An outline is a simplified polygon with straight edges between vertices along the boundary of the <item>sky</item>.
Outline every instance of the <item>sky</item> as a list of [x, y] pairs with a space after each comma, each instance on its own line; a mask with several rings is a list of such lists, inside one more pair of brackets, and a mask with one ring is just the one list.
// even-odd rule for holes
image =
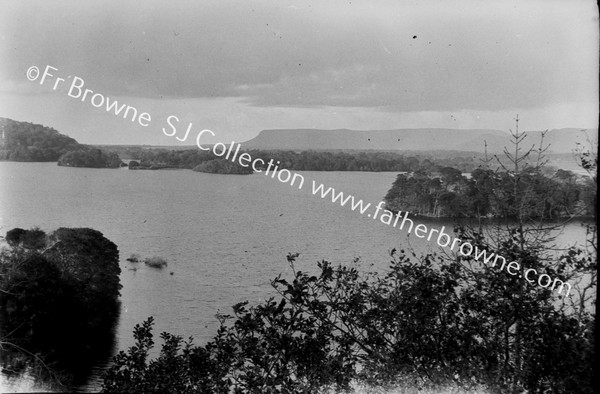
[[[598, 87], [599, 29], [596, 1], [583, 0], [326, 1], [233, 1], [229, 0], [175, 1], [0, 1], [0, 117], [43, 124], [88, 144], [110, 144], [191, 145], [194, 141], [179, 142], [191, 122], [191, 136], [206, 128], [216, 134], [206, 142], [248, 141], [264, 129], [299, 128], [372, 130], [407, 128], [454, 128], [507, 130], [514, 127], [514, 117], [519, 114], [521, 129], [598, 128]], [[106, 100], [122, 102], [150, 115], [151, 121], [141, 122], [106, 111]], [[81, 101], [74, 80], [93, 92]], [[47, 65], [51, 75], [41, 79]], [[36, 66], [40, 73], [27, 71]]]

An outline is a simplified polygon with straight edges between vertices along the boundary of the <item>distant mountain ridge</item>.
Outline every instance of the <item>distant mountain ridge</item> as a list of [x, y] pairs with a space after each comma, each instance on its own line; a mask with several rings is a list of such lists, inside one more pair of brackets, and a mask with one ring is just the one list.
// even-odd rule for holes
[[[310, 129], [281, 129], [263, 130], [254, 138], [241, 144], [247, 149], [321, 150], [365, 150], [432, 151], [436, 150], [449, 151], [464, 151], [483, 152], [487, 143], [487, 152], [494, 153], [502, 152], [505, 146], [510, 146], [510, 136], [509, 132], [491, 129], [458, 129], [425, 128], [421, 129], [404, 129], [363, 131], [343, 129], [328, 130]], [[558, 153], [571, 153], [576, 147], [576, 142], [586, 145], [588, 138], [597, 146], [597, 129], [584, 130], [572, 128], [566, 129], [554, 129], [547, 132], [544, 141], [544, 145], [550, 144], [549, 152]], [[523, 148], [529, 148], [532, 144], [539, 145], [541, 131], [528, 131], [528, 136], [523, 143]]]

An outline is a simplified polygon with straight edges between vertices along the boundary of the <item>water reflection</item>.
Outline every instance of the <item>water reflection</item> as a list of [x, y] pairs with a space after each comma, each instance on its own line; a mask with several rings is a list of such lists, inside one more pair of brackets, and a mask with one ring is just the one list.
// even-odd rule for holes
[[[2, 344], [2, 351], [0, 355], [0, 363], [2, 370], [1, 388], [8, 391], [17, 392], [43, 391], [78, 392], [98, 391], [102, 383], [99, 377], [108, 365], [112, 357], [116, 352], [116, 329], [120, 313], [120, 303], [115, 316], [105, 321], [97, 328], [78, 330], [77, 335], [59, 336], [51, 343], [47, 343], [44, 353], [30, 353], [24, 346], [20, 346], [11, 342]], [[5, 325], [1, 325], [0, 332], [3, 338], [7, 337], [10, 333], [4, 331]], [[75, 321], [69, 321], [65, 324], [73, 324]]]

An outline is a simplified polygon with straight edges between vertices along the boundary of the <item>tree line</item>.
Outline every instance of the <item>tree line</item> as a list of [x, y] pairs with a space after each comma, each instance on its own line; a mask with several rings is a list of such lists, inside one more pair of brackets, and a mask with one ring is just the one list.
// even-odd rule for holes
[[[247, 150], [239, 153], [247, 152], [254, 158], [260, 158], [267, 162], [272, 159], [274, 163], [280, 162], [278, 167], [298, 171], [361, 171], [378, 172], [385, 171], [410, 172], [429, 169], [442, 165], [451, 165], [465, 172], [475, 169], [480, 162], [479, 157], [467, 154], [458, 156], [446, 153], [435, 157], [429, 154], [415, 155], [394, 152], [368, 151], [344, 152], [318, 151], [303, 151], [299, 152], [279, 150]], [[183, 168], [192, 169], [205, 162], [212, 160], [225, 160], [215, 156], [212, 152], [195, 149], [180, 150], [158, 149], [145, 149], [138, 147], [132, 147], [125, 149], [119, 147], [118, 151], [138, 162], [140, 166], [148, 168]]]
[[[524, 153], [508, 157], [514, 166], [503, 174], [483, 169], [474, 178], [483, 182], [511, 204], [504, 211], [514, 219], [488, 228], [461, 226], [455, 228], [456, 236], [480, 250], [492, 250], [511, 261], [520, 261], [520, 275], [505, 275], [490, 265], [482, 264], [473, 256], [441, 251], [418, 255], [409, 249], [391, 250], [389, 268], [384, 272], [361, 272], [351, 266], [319, 262], [316, 272], [303, 272], [294, 265], [298, 254], [287, 255], [291, 270], [287, 278], [280, 275], [271, 282], [278, 295], [253, 306], [245, 302], [232, 306], [232, 314], [218, 314], [221, 325], [214, 337], [202, 346], [171, 333], [161, 333], [162, 347], [158, 356], [151, 360], [148, 355], [155, 343], [152, 331], [153, 319], [149, 318], [134, 328], [135, 345], [117, 355], [104, 377], [103, 392], [236, 393], [262, 393], [351, 392], [357, 390], [434, 390], [503, 393], [592, 393], [595, 361], [595, 308], [597, 289], [597, 242], [595, 222], [587, 225], [587, 242], [565, 249], [557, 256], [551, 248], [552, 232], [561, 226], [547, 226], [538, 215], [550, 212], [550, 208], [540, 208], [537, 182], [547, 189], [547, 180], [539, 178], [543, 163], [532, 169], [521, 165]], [[523, 277], [526, 268], [573, 284], [572, 295], [568, 297], [527, 282]], [[588, 152], [580, 155], [581, 164], [596, 184], [597, 156]], [[460, 186], [466, 181], [457, 169], [441, 168], [439, 176]], [[568, 174], [559, 174], [558, 178], [569, 178]]]
[[3, 141], [0, 145], [0, 160], [12, 161], [35, 162], [40, 162], [57, 161], [59, 157], [68, 152], [82, 148], [82, 146], [74, 139], [59, 133], [55, 129], [36, 124], [25, 122], [19, 122], [8, 119], [0, 119], [4, 125], [3, 132], [4, 137]]
[[[497, 393], [592, 393], [595, 355], [595, 306], [597, 286], [597, 250], [596, 223], [589, 224], [586, 243], [564, 249], [558, 256], [548, 247], [554, 227], [547, 227], [542, 218], [562, 211], [560, 203], [547, 204], [544, 193], [558, 186], [547, 181], [567, 182], [571, 174], [542, 175], [543, 160], [531, 168], [520, 160], [526, 153], [508, 157], [513, 166], [505, 165], [501, 171], [483, 168], [475, 177], [489, 195], [478, 203], [481, 213], [486, 206], [497, 207], [514, 220], [490, 228], [456, 227], [457, 237], [479, 249], [493, 251], [526, 268], [573, 284], [572, 296], [566, 298], [553, 291], [530, 284], [517, 275], [506, 275], [470, 256], [440, 252], [419, 255], [410, 250], [391, 250], [388, 269], [383, 272], [361, 272], [351, 266], [319, 262], [313, 273], [296, 269], [297, 254], [287, 255], [291, 273], [271, 280], [277, 295], [253, 306], [245, 302], [232, 306], [232, 314], [217, 314], [221, 324], [211, 341], [198, 345], [175, 334], [161, 332], [162, 349], [154, 359], [149, 356], [154, 344], [152, 317], [134, 328], [135, 345], [117, 354], [105, 374], [103, 384], [104, 392], [229, 393], [288, 393], [351, 391], [365, 387], [383, 390], [402, 389], [459, 389]], [[0, 304], [3, 363], [10, 357], [4, 349], [26, 349], [29, 355], [43, 354], [42, 362], [51, 364], [60, 358], [80, 362], [80, 352], [92, 351], [104, 329], [118, 318], [119, 262], [117, 246], [92, 229], [60, 229], [48, 235], [38, 229], [13, 229], [6, 234], [7, 247], [0, 252]], [[441, 186], [456, 184], [449, 192], [462, 194], [469, 190], [460, 169], [436, 168]], [[588, 152], [581, 154], [581, 166], [590, 173], [591, 186], [596, 187], [597, 156]], [[431, 178], [433, 171], [416, 170], [411, 177]]]
[[118, 168], [125, 165], [116, 153], [110, 152], [104, 152], [99, 149], [83, 147], [83, 148], [67, 152], [59, 157], [57, 163], [60, 166], [78, 167], [97, 168]]
[[[523, 214], [524, 209], [529, 216], [539, 219], [552, 219], [577, 216], [594, 216], [596, 207], [596, 189], [593, 179], [588, 176], [579, 176], [572, 172], [560, 169], [550, 176], [546, 175], [531, 166], [520, 172], [517, 178], [508, 172], [479, 168], [472, 172], [468, 178], [458, 170], [450, 167], [440, 167], [436, 169], [406, 174], [399, 174], [384, 198], [388, 209], [395, 211], [405, 211], [429, 217], [475, 217], [514, 218], [517, 213]], [[514, 209], [521, 203], [526, 203], [518, 212]]]
[[0, 160], [27, 162], [51, 162], [55, 161], [61, 166], [103, 168], [117, 168], [124, 164], [117, 154], [80, 144], [73, 138], [66, 136], [51, 128], [42, 125], [25, 122], [20, 122], [9, 119], [0, 119], [0, 127], [2, 127], [2, 138], [0, 142]]
[[[593, 310], [582, 308], [569, 309], [567, 300], [561, 300], [550, 291], [531, 285], [518, 277], [498, 274], [494, 269], [479, 266], [472, 258], [434, 254], [416, 257], [403, 250], [394, 250], [386, 273], [360, 272], [352, 267], [321, 261], [315, 274], [295, 269], [296, 254], [288, 256], [292, 274], [290, 279], [278, 277], [271, 282], [279, 295], [253, 306], [245, 302], [233, 306], [233, 314], [219, 314], [220, 328], [211, 340], [201, 346], [170, 333], [161, 333], [162, 346], [159, 356], [150, 360], [149, 353], [155, 344], [152, 332], [153, 318], [149, 319], [134, 328], [135, 345], [115, 357], [104, 378], [103, 392], [234, 393], [260, 393], [351, 392], [362, 387], [382, 391], [403, 389], [436, 390], [465, 390], [469, 392], [512, 393], [592, 393], [595, 317]], [[530, 268], [567, 279], [573, 275], [592, 274], [595, 269], [595, 256], [588, 250], [572, 248], [556, 262], [541, 251], [540, 244], [528, 241], [524, 247], [517, 227], [503, 237], [501, 246], [484, 238], [481, 233], [462, 230], [461, 237], [484, 249], [493, 248], [511, 259], [526, 259]]]

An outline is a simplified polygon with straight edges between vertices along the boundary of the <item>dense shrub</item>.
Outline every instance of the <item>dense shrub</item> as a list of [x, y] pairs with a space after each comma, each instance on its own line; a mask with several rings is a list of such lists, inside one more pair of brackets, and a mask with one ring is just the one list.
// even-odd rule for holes
[[116, 245], [107, 239], [98, 231], [85, 228], [61, 228], [48, 235], [38, 229], [29, 230], [13, 229], [7, 233], [8, 248], [3, 248], [0, 253], [0, 315], [2, 323], [0, 327], [1, 343], [3, 349], [2, 362], [14, 371], [14, 365], [10, 364], [16, 354], [24, 357], [29, 361], [20, 365], [22, 369], [32, 365], [45, 368], [43, 372], [60, 371], [61, 378], [67, 381], [90, 368], [97, 357], [109, 357], [114, 341], [113, 329], [119, 315], [119, 294], [121, 286], [119, 282], [119, 254]]
[[[502, 393], [592, 393], [595, 337], [595, 295], [597, 291], [597, 258], [596, 225], [588, 226], [588, 242], [580, 247], [571, 247], [557, 257], [549, 248], [550, 232], [561, 227], [547, 227], [537, 218], [545, 216], [549, 203], [538, 194], [553, 184], [539, 177], [543, 162], [543, 148], [538, 150], [538, 167], [523, 169], [520, 165], [533, 149], [520, 156], [506, 155], [513, 165], [496, 179], [494, 173], [482, 172], [477, 177], [491, 194], [501, 194], [511, 221], [493, 227], [489, 235], [479, 228], [456, 228], [456, 237], [479, 250], [492, 251], [510, 261], [519, 262], [520, 275], [509, 275], [469, 254], [460, 254], [447, 251], [421, 256], [393, 250], [388, 271], [380, 274], [320, 262], [316, 274], [297, 271], [294, 265], [297, 255], [288, 255], [293, 275], [291, 279], [277, 278], [271, 283], [280, 296], [253, 306], [241, 302], [233, 307], [233, 316], [218, 315], [222, 323], [215, 337], [201, 347], [167, 333], [160, 334], [164, 342], [159, 358], [148, 360], [148, 353], [153, 344], [151, 318], [134, 329], [136, 345], [116, 356], [104, 379], [104, 390], [110, 392], [289, 393], [348, 391], [358, 386], [376, 387], [385, 390], [399, 387], [419, 390], [425, 387], [471, 389]], [[524, 280], [525, 269], [573, 283], [575, 295], [569, 298]], [[459, 171], [449, 168], [439, 170], [445, 182], [457, 184], [456, 189], [439, 196], [460, 209], [464, 202], [448, 193], [465, 193]], [[442, 183], [423, 177], [408, 194], [421, 192], [442, 187]], [[597, 163], [596, 156], [581, 154], [582, 162], [595, 184]], [[523, 138], [517, 129], [513, 134], [516, 153]], [[478, 199], [479, 210], [497, 202]]]
[[[150, 361], [147, 354], [154, 344], [151, 329], [153, 322], [151, 318], [134, 329], [136, 345], [116, 356], [105, 377], [104, 390], [108, 392], [128, 392], [213, 393], [314, 392], [352, 390], [356, 383], [385, 390], [397, 387], [448, 387], [495, 392], [591, 392], [594, 316], [587, 311], [577, 317], [557, 308], [551, 292], [529, 286], [522, 280], [489, 270], [474, 270], [467, 262], [429, 254], [414, 261], [402, 252], [393, 251], [389, 271], [383, 274], [359, 272], [355, 269], [322, 261], [315, 275], [294, 269], [295, 255], [287, 256], [294, 272], [291, 281], [277, 277], [272, 283], [280, 295], [255, 306], [244, 303], [233, 306], [233, 316], [219, 315], [221, 325], [216, 336], [202, 347], [174, 335], [162, 333], [163, 346], [159, 357]], [[515, 245], [505, 245], [507, 251]]]

